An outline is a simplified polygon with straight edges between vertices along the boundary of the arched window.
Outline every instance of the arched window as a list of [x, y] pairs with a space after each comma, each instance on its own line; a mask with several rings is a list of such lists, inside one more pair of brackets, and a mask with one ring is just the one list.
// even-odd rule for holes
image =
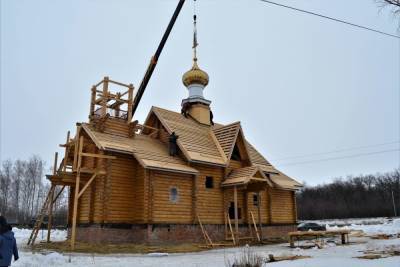
[[178, 195], [178, 191], [176, 187], [171, 187], [170, 190], [170, 201], [173, 203], [177, 203], [179, 198]]

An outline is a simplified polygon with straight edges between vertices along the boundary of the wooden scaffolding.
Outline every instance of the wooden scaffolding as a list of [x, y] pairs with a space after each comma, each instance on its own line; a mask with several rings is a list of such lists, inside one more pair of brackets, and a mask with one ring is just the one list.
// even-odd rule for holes
[[[78, 206], [79, 200], [95, 179], [107, 179], [109, 172], [110, 160], [115, 159], [115, 156], [103, 154], [105, 152], [100, 150], [90, 151], [85, 145], [85, 137], [82, 128], [82, 124], [77, 123], [76, 134], [74, 138], [70, 138], [70, 131], [68, 131], [65, 144], [59, 145], [65, 149], [64, 157], [57, 169], [58, 152], [55, 156], [53, 170], [53, 174], [46, 177], [51, 181], [51, 186], [44, 203], [38, 215], [27, 245], [34, 245], [39, 231], [43, 223], [45, 216], [48, 215], [48, 223], [47, 242], [51, 242], [51, 232], [53, 217], [53, 205], [66, 187], [70, 187], [74, 193], [73, 197], [72, 224], [70, 240], [72, 251], [75, 247]], [[111, 80], [106, 76], [101, 81], [92, 87], [89, 119], [89, 123], [99, 130], [104, 130], [104, 126], [108, 119], [115, 119], [119, 121], [123, 121], [132, 127], [132, 136], [139, 127], [136, 122], [131, 123], [132, 115], [131, 108], [132, 110], [133, 92], [134, 88], [132, 84], [127, 85], [122, 83]], [[110, 84], [128, 88], [125, 92], [112, 93], [110, 90]], [[103, 214], [107, 209], [107, 204], [106, 197], [103, 193], [104, 203]], [[83, 165], [84, 160], [92, 163]], [[57, 187], [62, 187], [60, 188], [57, 192]]]

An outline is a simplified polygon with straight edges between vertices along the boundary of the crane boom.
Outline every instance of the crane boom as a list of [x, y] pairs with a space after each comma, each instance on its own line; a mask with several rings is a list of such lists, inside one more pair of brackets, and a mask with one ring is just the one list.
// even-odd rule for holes
[[155, 53], [152, 57], [150, 61], [149, 65], [142, 80], [135, 97], [132, 106], [132, 118], [134, 114], [142, 97], [145, 90], [154, 70], [157, 64], [157, 62], [165, 44], [173, 27], [176, 20], [180, 12], [185, 1], [186, 0], [180, 0], [177, 6], [167, 27]]

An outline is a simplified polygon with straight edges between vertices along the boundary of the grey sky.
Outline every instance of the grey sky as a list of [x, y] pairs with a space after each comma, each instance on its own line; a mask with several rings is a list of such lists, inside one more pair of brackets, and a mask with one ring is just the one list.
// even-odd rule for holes
[[[293, 178], [312, 184], [327, 182], [334, 177], [351, 174], [372, 173], [392, 170], [399, 166], [399, 151], [337, 160], [288, 165], [292, 163], [387, 150], [399, 148], [399, 143], [318, 156], [283, 160], [277, 159], [333, 150], [399, 141], [399, 74], [400, 40], [269, 5], [256, 0], [220, 1], [198, 0], [198, 47], [199, 65], [210, 75], [210, 83], [205, 91], [206, 98], [211, 99], [215, 122], [227, 123], [240, 120], [246, 137], [274, 164]], [[63, 152], [57, 145], [65, 141], [67, 129], [75, 131], [75, 122], [87, 120], [91, 86], [107, 75], [116, 80], [138, 86], [151, 56], [155, 50], [176, 5], [177, 1], [79, 0], [60, 1], [46, 0], [1, 0], [1, 159], [27, 158], [33, 153], [38, 154], [51, 164], [54, 151]], [[191, 67], [192, 18], [193, 6], [191, 1], [187, 1], [167, 43], [135, 117], [142, 123], [152, 105], [179, 111], [181, 99], [188, 94], [181, 81], [182, 74]], [[311, 0], [285, 0], [280, 2], [395, 34], [399, 22], [386, 10], [380, 12], [374, 0], [339, 0], [333, 1]]]

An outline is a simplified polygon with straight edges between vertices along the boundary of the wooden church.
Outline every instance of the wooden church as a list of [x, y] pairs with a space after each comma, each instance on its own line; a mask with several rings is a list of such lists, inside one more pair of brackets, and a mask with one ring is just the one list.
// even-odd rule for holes
[[[72, 139], [68, 133], [65, 145], [65, 154], [60, 164], [55, 160], [55, 172], [47, 176], [52, 185], [44, 210], [52, 210], [53, 199], [57, 198], [56, 186], [69, 189], [69, 211], [68, 216], [69, 234], [73, 248], [75, 240], [89, 242], [159, 244], [161, 243], [212, 242], [229, 239], [235, 243], [242, 238], [251, 236], [259, 240], [284, 236], [287, 232], [295, 230], [297, 221], [295, 193], [302, 185], [275, 168], [247, 141], [240, 123], [220, 124], [214, 121], [209, 101], [204, 97], [203, 92], [209, 81], [209, 75], [198, 67], [195, 43], [192, 68], [183, 75], [182, 81], [188, 92], [188, 97], [182, 100], [180, 112], [173, 111], [153, 106], [142, 125], [132, 119], [134, 88], [132, 84], [128, 85], [105, 78], [91, 89], [89, 121], [76, 123], [76, 134]], [[33, 242], [36, 237], [33, 232]]]

